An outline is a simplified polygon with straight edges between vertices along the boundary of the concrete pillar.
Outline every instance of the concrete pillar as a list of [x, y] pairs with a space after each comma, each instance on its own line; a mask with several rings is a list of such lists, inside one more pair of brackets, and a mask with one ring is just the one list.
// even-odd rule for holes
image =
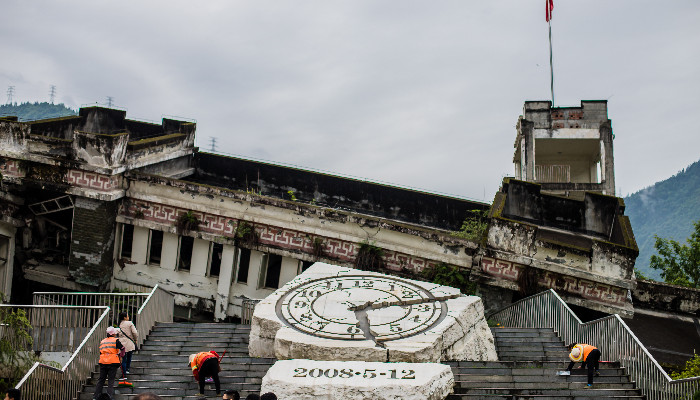
[[131, 260], [136, 263], [142, 265], [147, 265], [147, 258], [149, 239], [149, 230], [150, 229], [136, 226], [134, 228], [133, 238], [132, 255]]
[[210, 242], [205, 240], [195, 238], [194, 242], [192, 258], [192, 263], [190, 271], [190, 275], [205, 277], [207, 271], [209, 254]]
[[235, 257], [235, 247], [230, 245], [224, 245], [223, 247], [220, 271], [218, 280], [216, 300], [214, 315], [216, 322], [226, 318], [229, 301], [229, 294], [232, 283]]
[[179, 240], [179, 235], [167, 232], [164, 232], [160, 266], [162, 268], [171, 271], [175, 271], [177, 264], [178, 260]]

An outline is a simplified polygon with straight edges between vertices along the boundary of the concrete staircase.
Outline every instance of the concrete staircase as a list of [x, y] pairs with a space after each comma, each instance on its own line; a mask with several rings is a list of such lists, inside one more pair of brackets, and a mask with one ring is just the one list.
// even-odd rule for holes
[[587, 388], [587, 370], [580, 370], [577, 365], [570, 376], [557, 376], [555, 372], [566, 369], [568, 362], [568, 353], [562, 340], [550, 329], [492, 328], [500, 361], [496, 362], [450, 362], [455, 378], [455, 394], [449, 396], [447, 400], [494, 400], [498, 399], [519, 400], [580, 400], [597, 399], [636, 400], [645, 398], [630, 379], [618, 362], [600, 362], [600, 377], [594, 377], [593, 388]]
[[[115, 387], [115, 400], [127, 400], [142, 392], [153, 392], [167, 400], [196, 399], [199, 389], [188, 366], [188, 356], [193, 353], [214, 350], [221, 355], [225, 349], [226, 354], [221, 363], [222, 371], [219, 375], [222, 392], [231, 389], [238, 390], [244, 399], [249, 393], [259, 393], [262, 378], [275, 360], [271, 359], [252, 358], [248, 357], [248, 340], [250, 327], [246, 325], [211, 323], [158, 323], [151, 332], [139, 351], [133, 355], [130, 374], [127, 381], [135, 384], [133, 388]], [[100, 374], [95, 372], [90, 384], [86, 386], [79, 396], [80, 400], [91, 400], [95, 389], [95, 383]], [[211, 399], [216, 398], [213, 383], [205, 385], [205, 394]], [[119, 369], [118, 376], [122, 375]]]
[[[571, 376], [557, 376], [556, 372], [565, 369], [568, 364], [568, 354], [562, 341], [551, 329], [493, 328], [500, 361], [496, 362], [450, 362], [455, 378], [455, 392], [447, 400], [495, 400], [499, 399], [518, 400], [586, 400], [591, 399], [640, 400], [644, 398], [617, 362], [601, 362], [601, 377], [594, 377], [594, 388], [586, 388], [586, 370], [574, 369]], [[129, 380], [135, 388], [117, 388], [115, 400], [128, 400], [142, 392], [153, 392], [168, 400], [196, 399], [199, 390], [187, 364], [189, 354], [210, 350], [227, 353], [222, 362], [221, 390], [237, 389], [244, 399], [249, 393], [259, 393], [262, 378], [275, 360], [269, 359], [249, 358], [247, 349], [250, 327], [245, 325], [223, 324], [159, 323], [153, 330], [138, 353], [134, 354]], [[90, 400], [94, 391], [94, 383], [99, 375], [94, 372], [92, 381], [79, 396], [80, 400]], [[216, 398], [213, 384], [207, 384], [205, 392], [208, 398]]]

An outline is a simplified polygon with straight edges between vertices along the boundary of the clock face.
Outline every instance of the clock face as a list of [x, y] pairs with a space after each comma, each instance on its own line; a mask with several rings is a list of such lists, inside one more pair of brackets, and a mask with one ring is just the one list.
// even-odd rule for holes
[[278, 317], [288, 325], [302, 332], [324, 338], [343, 340], [372, 340], [378, 343], [408, 337], [422, 332], [434, 326], [447, 312], [446, 306], [429, 291], [415, 284], [390, 277], [349, 275], [324, 278], [307, 281], [291, 289], [278, 300], [276, 307]]

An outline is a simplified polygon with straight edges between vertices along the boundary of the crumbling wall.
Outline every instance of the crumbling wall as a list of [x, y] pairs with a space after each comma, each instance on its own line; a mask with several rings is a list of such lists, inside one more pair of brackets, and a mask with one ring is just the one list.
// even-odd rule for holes
[[197, 175], [187, 179], [200, 183], [310, 204], [417, 224], [449, 230], [459, 230], [465, 218], [469, 215], [471, 210], [488, 210], [488, 204], [358, 180], [236, 158], [198, 152], [195, 157]]
[[691, 315], [695, 317], [700, 317], [700, 289], [696, 289], [656, 282], [643, 280], [637, 280], [637, 286], [632, 292], [632, 297], [635, 308], [642, 308], [662, 312], [668, 312]]
[[117, 201], [108, 202], [84, 198], [76, 197], [75, 201], [71, 250], [69, 264], [69, 271], [77, 282], [97, 287], [102, 287], [109, 284], [112, 274], [115, 227], [117, 211]]

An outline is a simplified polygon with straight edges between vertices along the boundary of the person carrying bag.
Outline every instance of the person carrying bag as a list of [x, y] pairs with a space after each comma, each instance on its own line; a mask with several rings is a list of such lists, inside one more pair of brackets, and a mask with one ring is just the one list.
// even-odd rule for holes
[[130, 368], [133, 352], [137, 350], [138, 332], [133, 323], [129, 319], [129, 315], [125, 312], [121, 312], [119, 315], [119, 334], [118, 336], [119, 340], [125, 349], [125, 355], [122, 359], [122, 368], [124, 375], [129, 374], [130, 372]]

